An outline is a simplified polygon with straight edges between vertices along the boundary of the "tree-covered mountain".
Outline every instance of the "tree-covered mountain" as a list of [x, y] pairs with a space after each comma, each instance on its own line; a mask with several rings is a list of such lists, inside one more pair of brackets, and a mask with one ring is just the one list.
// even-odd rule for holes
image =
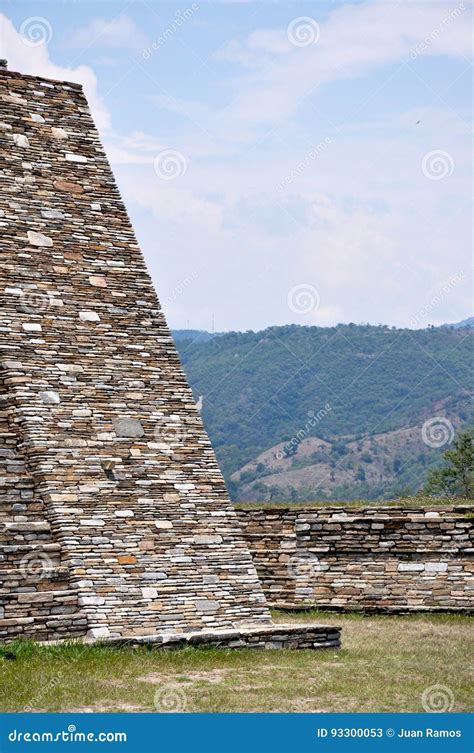
[[193, 330], [188, 329], [184, 330], [173, 330], [173, 336], [175, 341], [182, 340], [189, 340], [193, 342], [206, 342], [218, 336], [223, 333], [211, 333], [207, 331], [203, 330]]
[[[210, 339], [185, 337], [181, 331], [176, 344], [196, 398], [202, 396], [204, 421], [234, 499], [271, 494], [273, 499], [313, 497], [391, 496], [405, 489], [414, 491], [423, 484], [427, 469], [438, 462], [440, 451], [421, 440], [421, 425], [430, 418], [444, 417], [456, 428], [472, 421], [470, 402], [473, 330], [440, 328], [415, 331], [378, 326], [348, 324], [330, 328], [289, 326], [273, 327], [261, 332], [227, 333]], [[308, 448], [303, 440], [323, 439], [324, 447]], [[323, 484], [320, 479], [322, 469], [333, 480]], [[411, 429], [410, 441], [401, 439], [405, 429]], [[266, 462], [267, 453], [284, 468]], [[361, 457], [376, 454], [367, 464]], [[372, 449], [364, 450], [367, 441]]]
[[469, 317], [465, 319], [455, 323], [447, 323], [442, 326], [453, 329], [474, 328], [474, 317]]

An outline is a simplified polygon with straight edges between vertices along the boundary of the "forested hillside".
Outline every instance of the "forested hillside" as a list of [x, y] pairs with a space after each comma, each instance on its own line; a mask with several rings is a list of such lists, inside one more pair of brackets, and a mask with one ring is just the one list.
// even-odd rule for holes
[[[181, 330], [176, 344], [196, 398], [203, 396], [203, 417], [234, 500], [271, 494], [272, 499], [319, 497], [389, 496], [421, 487], [428, 467], [439, 460], [440, 451], [420, 441], [422, 422], [437, 415], [447, 417], [455, 428], [471, 422], [470, 404], [473, 328], [440, 328], [414, 331], [377, 326], [348, 324], [330, 328], [287, 326], [270, 328], [262, 332], [228, 333], [217, 337], [192, 339]], [[308, 451], [306, 439], [319, 438], [325, 443]], [[399, 429], [413, 428], [409, 440], [400, 442]], [[333, 479], [328, 483], [320, 481], [321, 471]], [[297, 445], [288, 452], [288, 444], [298, 435]], [[269, 457], [284, 466], [268, 464]], [[372, 452], [363, 447], [371, 439]], [[359, 457], [372, 455], [370, 463]], [[296, 473], [311, 466], [311, 471]]]

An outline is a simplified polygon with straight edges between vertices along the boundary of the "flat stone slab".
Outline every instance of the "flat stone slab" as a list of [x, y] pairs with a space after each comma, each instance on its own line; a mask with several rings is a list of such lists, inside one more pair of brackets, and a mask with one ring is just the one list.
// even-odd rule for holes
[[152, 635], [136, 636], [85, 638], [82, 642], [122, 646], [131, 645], [154, 644], [157, 648], [168, 649], [174, 649], [189, 646], [210, 646], [227, 648], [286, 649], [308, 649], [313, 650], [327, 648], [336, 649], [341, 647], [341, 627], [307, 623], [293, 624], [275, 624], [262, 626], [250, 625], [237, 628], [208, 630], [182, 633], [169, 633]]

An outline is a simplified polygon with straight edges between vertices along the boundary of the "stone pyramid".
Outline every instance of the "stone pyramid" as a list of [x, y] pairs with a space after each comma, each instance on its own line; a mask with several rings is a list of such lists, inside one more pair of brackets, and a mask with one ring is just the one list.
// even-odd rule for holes
[[0, 66], [0, 127], [2, 174], [0, 221], [2, 228], [0, 375], [1, 416], [0, 453], [2, 483], [0, 491], [0, 639], [29, 636], [44, 640], [78, 636], [93, 638], [179, 640], [179, 636], [228, 636], [229, 645], [268, 643], [276, 631], [295, 645], [334, 645], [335, 633], [318, 627], [286, 630], [273, 626], [257, 575], [183, 370], [80, 85], [13, 73]]

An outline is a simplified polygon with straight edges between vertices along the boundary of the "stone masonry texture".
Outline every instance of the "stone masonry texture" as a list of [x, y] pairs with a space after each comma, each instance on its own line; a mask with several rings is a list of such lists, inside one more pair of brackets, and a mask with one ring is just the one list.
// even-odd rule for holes
[[271, 626], [269, 611], [251, 558], [182, 368], [80, 85], [43, 79], [0, 69], [0, 141], [2, 168], [0, 203], [2, 259], [0, 274], [1, 309], [0, 438], [0, 639], [28, 636], [46, 640], [77, 636], [116, 638]]
[[277, 508], [239, 510], [238, 515], [268, 601], [272, 606], [290, 609], [311, 608], [383, 612], [428, 611], [448, 611], [471, 612], [473, 608], [474, 584], [473, 507], [449, 507], [432, 509], [381, 507], [361, 508], [329, 507], [314, 509]]

